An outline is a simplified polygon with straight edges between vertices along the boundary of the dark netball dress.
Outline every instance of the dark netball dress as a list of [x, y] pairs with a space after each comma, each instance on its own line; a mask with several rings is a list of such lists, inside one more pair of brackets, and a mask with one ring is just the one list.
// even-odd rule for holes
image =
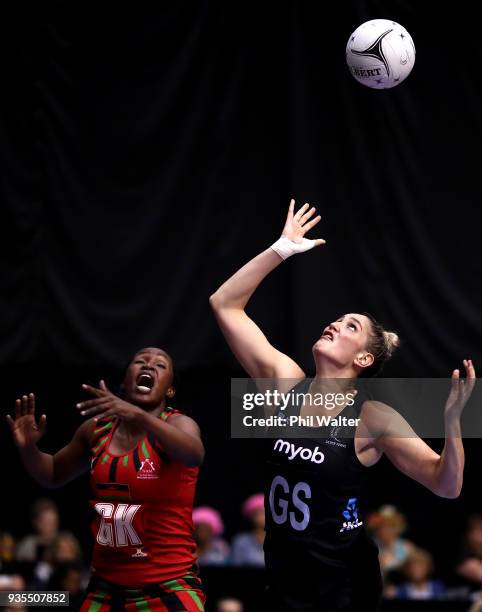
[[[362, 609], [376, 610], [380, 594], [381, 582], [376, 546], [365, 532], [362, 493], [364, 479], [367, 469], [357, 458], [354, 443], [355, 427], [327, 426], [319, 429], [320, 437], [300, 438], [272, 438], [267, 443], [266, 480], [265, 500], [266, 521], [265, 558], [269, 576], [268, 599], [274, 610], [318, 610], [322, 611]], [[345, 407], [339, 416], [357, 420], [366, 395], [359, 389], [353, 405]], [[294, 392], [308, 393], [310, 379], [305, 379], [295, 387]], [[299, 413], [301, 407], [293, 405], [287, 408], [287, 416]]]

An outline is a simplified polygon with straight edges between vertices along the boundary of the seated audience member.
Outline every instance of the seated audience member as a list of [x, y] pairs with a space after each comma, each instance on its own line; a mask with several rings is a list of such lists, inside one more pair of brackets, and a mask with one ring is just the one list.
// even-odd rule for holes
[[15, 541], [11, 534], [0, 529], [0, 572], [8, 571], [9, 566], [11, 566], [13, 561], [14, 561]]
[[265, 567], [263, 545], [265, 534], [265, 519], [264, 498], [263, 494], [259, 493], [251, 496], [243, 502], [242, 511], [245, 518], [251, 522], [251, 530], [237, 534], [233, 539], [231, 559], [233, 564], [237, 566], [248, 566]]
[[37, 499], [32, 506], [32, 524], [34, 532], [28, 535], [21, 540], [18, 545], [15, 552], [15, 557], [17, 561], [37, 562], [42, 560], [45, 550], [53, 541], [58, 534], [59, 524], [59, 515], [57, 507], [53, 501], [49, 499]]
[[62, 591], [69, 591], [69, 607], [74, 610], [83, 599], [84, 591], [87, 585], [88, 577], [83, 567], [77, 562], [63, 562], [55, 567], [45, 590]]
[[21, 575], [17, 574], [0, 574], [0, 591], [13, 591], [24, 590], [26, 585], [24, 579]]
[[24, 590], [26, 585], [23, 576], [19, 574], [15, 565], [14, 561], [15, 539], [8, 533], [0, 530], [0, 591], [13, 591]]
[[439, 580], [435, 580], [431, 578], [433, 571], [433, 561], [432, 557], [427, 551], [417, 548], [409, 553], [408, 557], [401, 568], [401, 572], [405, 579], [405, 581], [395, 587], [395, 597], [401, 599], [419, 600], [442, 599], [446, 594], [446, 586]]
[[411, 542], [401, 537], [406, 528], [406, 522], [405, 517], [393, 506], [387, 505], [381, 507], [378, 512], [370, 514], [367, 519], [367, 523], [379, 548], [379, 557], [382, 574], [385, 579], [389, 573], [395, 570], [399, 570], [406, 560], [410, 552], [415, 549], [415, 545]]
[[461, 577], [467, 585], [471, 591], [478, 591], [482, 589], [482, 514], [476, 514], [469, 517], [465, 531], [462, 549], [456, 569], [457, 575]]
[[70, 532], [60, 532], [57, 536], [45, 551], [43, 560], [36, 564], [34, 568], [34, 577], [30, 587], [39, 590], [45, 589], [56, 569], [67, 563], [75, 563], [81, 566], [82, 562], [82, 555], [80, 545], [77, 539]]
[[243, 612], [244, 608], [243, 604], [239, 599], [233, 598], [223, 598], [218, 600], [216, 604], [216, 612]]
[[219, 512], [213, 508], [206, 506], [201, 506], [193, 509], [194, 537], [196, 542], [198, 562], [201, 565], [224, 565], [228, 563], [230, 554], [229, 544], [221, 537], [224, 530], [224, 526]]

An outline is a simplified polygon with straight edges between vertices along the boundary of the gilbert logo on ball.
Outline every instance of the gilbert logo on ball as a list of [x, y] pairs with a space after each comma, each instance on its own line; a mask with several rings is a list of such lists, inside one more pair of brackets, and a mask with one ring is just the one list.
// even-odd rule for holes
[[392, 88], [400, 83], [410, 74], [415, 62], [415, 48], [412, 38], [405, 28], [393, 21], [384, 19], [375, 19], [364, 23], [357, 28], [349, 38], [346, 49], [346, 60], [349, 68], [354, 78], [361, 83], [371, 88], [380, 89]]

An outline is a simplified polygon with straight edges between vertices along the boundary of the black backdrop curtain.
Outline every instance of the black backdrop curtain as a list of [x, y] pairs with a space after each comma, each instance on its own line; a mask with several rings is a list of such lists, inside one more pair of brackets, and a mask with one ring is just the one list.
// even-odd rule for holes
[[[401, 336], [403, 344], [385, 373], [394, 376], [447, 376], [466, 357], [481, 362], [480, 232], [482, 104], [480, 29], [470, 2], [449, 5], [411, 0], [341, 2], [176, 2], [167, 3], [12, 3], [1, 8], [0, 230], [2, 415], [20, 393], [35, 390], [50, 425], [43, 448], [54, 451], [64, 444], [81, 421], [74, 409], [81, 382], [118, 379], [120, 366], [141, 346], [158, 345], [170, 351], [183, 377], [178, 400], [201, 424], [207, 450], [197, 500], [221, 508], [230, 535], [240, 523], [239, 502], [262, 485], [253, 446], [229, 438], [229, 375], [241, 373], [217, 329], [208, 306], [208, 296], [230, 273], [279, 237], [290, 197], [316, 204], [324, 218], [313, 234], [327, 239], [326, 246], [286, 262], [263, 283], [250, 305], [250, 312], [276, 346], [294, 357], [309, 371], [312, 344], [326, 324], [342, 312], [368, 310]], [[394, 502], [407, 513], [413, 539], [436, 554], [450, 572], [467, 513], [480, 509], [480, 440], [466, 441], [467, 463], [464, 492], [458, 501], [440, 499], [399, 474], [384, 460], [372, 470], [368, 489], [370, 506]], [[345, 65], [344, 52], [348, 36], [362, 21], [378, 17], [397, 20], [412, 34], [417, 50], [416, 66], [406, 82], [391, 91], [372, 91], [353, 81]], [[29, 500], [43, 491], [29, 483], [6, 436], [2, 432], [2, 462], [7, 489], [28, 502], [3, 505], [0, 525], [21, 533], [27, 529]], [[71, 501], [81, 499], [82, 482], [52, 493], [63, 510], [64, 524], [87, 541], [85, 506]], [[450, 526], [441, 538], [436, 523]]]
[[[468, 4], [456, 8], [409, 1], [324, 3], [314, 2], [244, 3], [212, 1], [130, 5], [113, 4], [20, 3], [2, 19], [2, 244], [3, 325], [0, 360], [5, 363], [47, 358], [68, 363], [121, 364], [139, 345], [161, 345], [172, 351], [181, 367], [210, 366], [225, 362], [227, 353], [208, 308], [208, 294], [239, 265], [278, 238], [290, 196], [317, 204], [324, 219], [315, 233], [327, 239], [327, 246], [291, 261], [274, 273], [253, 301], [251, 311], [273, 340], [310, 367], [310, 346], [328, 320], [344, 311], [369, 310], [401, 335], [405, 346], [387, 373], [444, 376], [463, 358], [480, 356], [480, 143], [482, 115], [479, 35]], [[351, 31], [362, 21], [378, 16], [396, 19], [412, 33], [417, 49], [417, 63], [407, 82], [392, 91], [371, 91], [352, 80], [344, 63], [344, 46]]]

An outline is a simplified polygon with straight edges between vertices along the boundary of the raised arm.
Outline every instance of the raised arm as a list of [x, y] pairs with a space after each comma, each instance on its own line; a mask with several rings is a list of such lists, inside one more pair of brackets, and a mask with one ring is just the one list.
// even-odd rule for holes
[[210, 298], [210, 303], [222, 332], [238, 361], [252, 378], [304, 378], [304, 372], [292, 359], [272, 346], [262, 331], [246, 313], [245, 308], [250, 298], [263, 279], [287, 257], [292, 254], [306, 251], [325, 242], [324, 240], [309, 240], [304, 237], [305, 233], [320, 221], [319, 215], [312, 219], [316, 209], [306, 204], [294, 213], [294, 200], [291, 200], [285, 226], [281, 238], [271, 247], [264, 251], [246, 264], [224, 283]]
[[372, 417], [378, 412], [378, 425], [385, 420], [387, 426], [385, 432], [376, 440], [375, 445], [378, 449], [385, 453], [390, 460], [400, 471], [425, 486], [439, 496], [449, 498], [455, 498], [459, 496], [463, 484], [464, 452], [461, 435], [460, 420], [461, 413], [469, 398], [475, 384], [475, 370], [471, 360], [464, 360], [467, 377], [464, 381], [460, 377], [459, 370], [454, 370], [452, 377], [452, 385], [450, 394], [445, 407], [445, 442], [444, 447], [440, 455], [433, 450], [422, 440], [416, 434], [407, 423], [403, 417], [394, 411], [390, 414], [387, 421], [385, 416], [379, 418], [383, 412], [375, 408]]
[[7, 414], [7, 420], [9, 424], [14, 442], [19, 451], [23, 465], [31, 476], [41, 485], [48, 488], [56, 488], [72, 480], [88, 470], [90, 462], [90, 453], [89, 440], [94, 424], [92, 420], [84, 422], [77, 430], [69, 444], [53, 455], [38, 450], [37, 444], [44, 435], [46, 426], [46, 416], [42, 415], [37, 423], [35, 415], [35, 395], [31, 393], [16, 400], [15, 411], [15, 419]]

